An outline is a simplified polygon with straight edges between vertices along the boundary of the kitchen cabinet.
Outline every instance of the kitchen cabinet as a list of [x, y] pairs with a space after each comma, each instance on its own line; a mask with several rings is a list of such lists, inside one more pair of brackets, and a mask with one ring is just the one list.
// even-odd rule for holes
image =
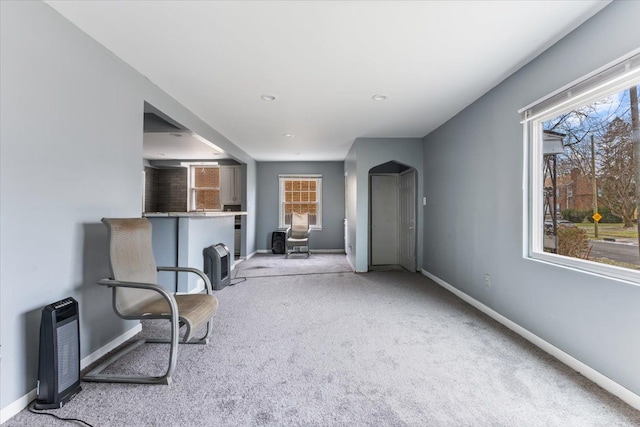
[[242, 202], [242, 171], [240, 166], [220, 166], [221, 204], [224, 205], [240, 205]]

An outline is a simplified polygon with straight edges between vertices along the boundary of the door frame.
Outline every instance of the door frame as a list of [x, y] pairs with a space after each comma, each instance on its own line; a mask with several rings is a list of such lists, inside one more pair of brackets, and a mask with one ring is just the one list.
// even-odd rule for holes
[[[374, 167], [370, 169], [368, 179], [368, 191], [369, 195], [368, 212], [368, 233], [367, 252], [368, 250], [367, 262], [368, 268], [372, 266], [373, 223], [372, 218], [373, 197], [372, 192], [371, 177], [375, 175], [394, 175], [398, 177], [397, 181], [398, 185], [397, 200], [398, 216], [400, 208], [400, 186], [401, 176], [408, 173], [414, 173], [414, 189], [413, 202], [411, 206], [413, 210], [414, 223], [413, 230], [414, 249], [413, 266], [412, 272], [417, 271], [418, 261], [418, 226], [420, 222], [418, 217], [419, 177], [418, 171], [415, 167], [392, 160]], [[392, 163], [401, 170], [390, 172], [383, 171], [379, 172], [371, 172], [380, 166], [384, 166]], [[398, 264], [395, 265], [401, 266], [400, 261], [400, 248], [401, 240], [400, 224], [398, 220]]]

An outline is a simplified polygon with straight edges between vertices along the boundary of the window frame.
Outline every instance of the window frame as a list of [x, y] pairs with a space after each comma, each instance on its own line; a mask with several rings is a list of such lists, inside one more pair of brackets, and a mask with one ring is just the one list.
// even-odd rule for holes
[[[209, 163], [194, 163], [192, 164], [188, 164], [188, 200], [189, 212], [217, 212], [222, 210], [221, 187], [220, 167], [216, 162], [215, 164]], [[201, 210], [197, 207], [196, 198], [196, 190], [217, 190], [219, 194], [220, 208], [216, 209], [209, 209], [203, 208]], [[218, 187], [195, 187], [195, 178], [196, 170], [200, 168], [218, 169], [219, 176], [218, 179]]]
[[[640, 271], [552, 253], [544, 252], [543, 235], [544, 226], [543, 197], [544, 177], [543, 166], [543, 123], [548, 120], [563, 113], [588, 104], [608, 95], [614, 94], [634, 85], [640, 86], [640, 49], [554, 92], [519, 111], [522, 115], [524, 149], [523, 182], [524, 223], [523, 232], [523, 256], [527, 259], [544, 262], [640, 286]], [[614, 68], [618, 72], [611, 72]], [[601, 77], [608, 75], [607, 79]]]
[[310, 230], [322, 230], [323, 225], [322, 220], [322, 212], [323, 208], [322, 195], [323, 194], [322, 187], [322, 174], [278, 174], [279, 197], [278, 201], [279, 211], [278, 220], [279, 222], [278, 227], [281, 229], [285, 229], [289, 227], [289, 225], [285, 223], [285, 213], [284, 209], [285, 193], [285, 180], [297, 180], [316, 181], [316, 202], [318, 206], [315, 225], [310, 225]]

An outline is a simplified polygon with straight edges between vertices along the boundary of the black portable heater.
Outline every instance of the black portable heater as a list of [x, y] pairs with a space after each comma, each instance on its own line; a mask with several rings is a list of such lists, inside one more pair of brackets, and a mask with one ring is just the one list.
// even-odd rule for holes
[[211, 282], [213, 290], [220, 290], [230, 284], [231, 264], [231, 259], [228, 247], [222, 243], [218, 243], [218, 244], [207, 247], [203, 250], [204, 265], [203, 272], [207, 275]]
[[62, 407], [81, 390], [80, 383], [80, 354], [79, 331], [78, 302], [72, 298], [67, 298], [44, 307], [41, 318], [38, 379], [36, 409], [53, 409]]
[[272, 254], [285, 254], [286, 249], [285, 244], [286, 233], [283, 231], [274, 231], [272, 234]]

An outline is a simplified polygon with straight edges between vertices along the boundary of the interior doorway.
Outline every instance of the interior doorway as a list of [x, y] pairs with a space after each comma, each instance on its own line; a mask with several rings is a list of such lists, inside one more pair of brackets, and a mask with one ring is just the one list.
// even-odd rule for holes
[[399, 219], [398, 198], [398, 177], [394, 174], [372, 174], [370, 177], [371, 201], [371, 265], [391, 265], [399, 263], [399, 255], [398, 251], [399, 243], [399, 230], [398, 223]]
[[370, 206], [369, 261], [369, 266], [394, 265], [401, 266], [410, 271], [416, 271], [416, 184], [417, 175], [414, 168], [393, 161], [374, 167], [369, 172]]

